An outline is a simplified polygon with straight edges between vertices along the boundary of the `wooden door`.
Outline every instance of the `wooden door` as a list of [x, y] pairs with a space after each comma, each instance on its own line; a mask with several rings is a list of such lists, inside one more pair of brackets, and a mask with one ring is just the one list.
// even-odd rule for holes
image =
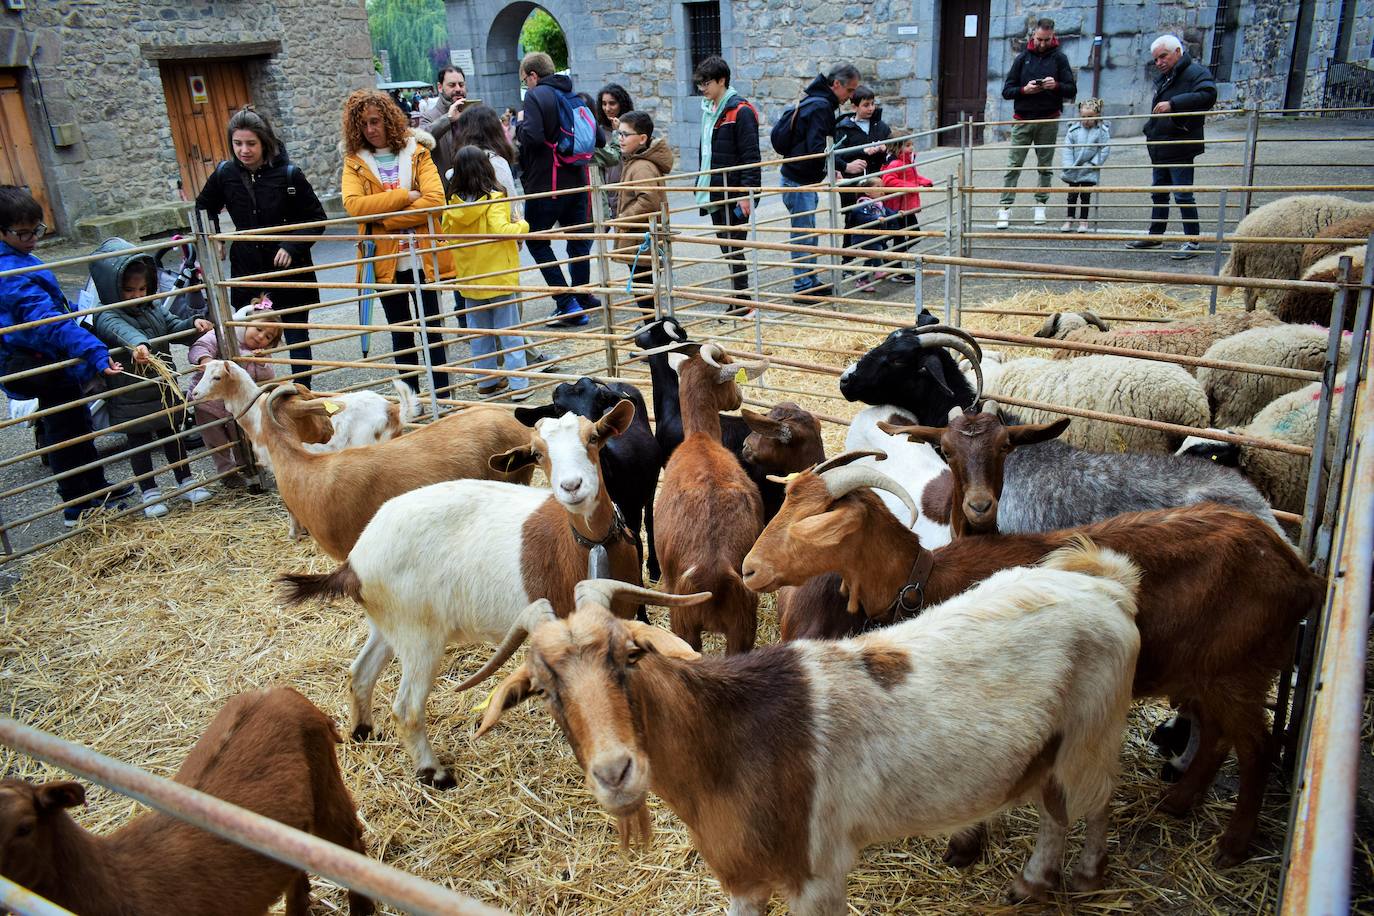
[[181, 174], [183, 198], [194, 199], [218, 163], [230, 157], [225, 131], [230, 115], [251, 101], [243, 61], [224, 60], [165, 61], [161, 63], [161, 72], [169, 119]]
[[[990, 0], [945, 0], [941, 9], [939, 92], [939, 127], [957, 124], [965, 113], [971, 114], [975, 120], [982, 120], [985, 111], [988, 73], [989, 29]], [[941, 135], [941, 145], [959, 145], [959, 132], [952, 131]], [[982, 142], [982, 128], [978, 128], [973, 142]]]
[[0, 73], [0, 184], [25, 186], [43, 208], [43, 223], [53, 229], [56, 224], [50, 205], [21, 94], [18, 70], [2, 69]]

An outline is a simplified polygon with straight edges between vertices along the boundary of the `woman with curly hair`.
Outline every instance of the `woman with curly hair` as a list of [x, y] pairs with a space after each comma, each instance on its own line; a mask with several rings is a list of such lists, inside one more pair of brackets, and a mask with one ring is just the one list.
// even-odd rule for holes
[[[365, 257], [369, 245], [375, 245], [375, 282], [380, 286], [391, 284], [403, 285], [455, 277], [456, 267], [451, 250], [436, 250], [442, 210], [425, 211], [445, 205], [444, 186], [429, 152], [435, 141], [427, 132], [410, 129], [402, 112], [382, 91], [365, 89], [352, 92], [344, 102], [342, 121], [344, 160], [341, 185], [344, 207], [350, 215], [361, 218], [388, 216], [360, 223], [360, 234], [379, 237], [359, 244], [359, 257]], [[414, 290], [398, 289], [379, 296], [388, 323], [395, 325], [411, 320], [416, 314], [410, 305]], [[438, 370], [448, 362], [442, 334], [428, 334], [430, 359], [435, 368], [433, 396], [440, 396], [448, 386], [448, 374]], [[391, 336], [397, 362], [418, 365], [415, 349], [414, 333], [408, 331], [393, 331]], [[420, 305], [431, 327], [443, 326], [435, 291], [423, 290]], [[405, 381], [418, 392], [419, 379], [409, 374]], [[362, 285], [363, 265], [359, 264], [358, 281]], [[431, 237], [415, 238], [408, 233], [418, 232]]]
[[[603, 183], [614, 183], [620, 181], [622, 172], [622, 153], [619, 135], [617, 131], [619, 116], [635, 109], [633, 103], [625, 88], [617, 83], [608, 83], [599, 92], [596, 104], [591, 106], [595, 113], [597, 122], [608, 138], [606, 146], [596, 151], [593, 162], [600, 166]], [[617, 214], [617, 194], [608, 194], [607, 199], [607, 217], [614, 218]]]

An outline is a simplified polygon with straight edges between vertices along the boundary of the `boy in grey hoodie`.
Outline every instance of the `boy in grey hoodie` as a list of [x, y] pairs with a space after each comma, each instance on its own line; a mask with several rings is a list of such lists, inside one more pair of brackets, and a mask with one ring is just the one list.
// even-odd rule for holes
[[[1090, 188], [1100, 183], [1100, 169], [1109, 155], [1110, 132], [1107, 125], [1100, 120], [1103, 104], [1101, 99], [1089, 98], [1078, 104], [1079, 119], [1069, 123], [1061, 156], [1062, 177], [1071, 188]], [[1083, 233], [1090, 231], [1088, 220], [1090, 191], [1069, 191], [1066, 219], [1060, 229], [1061, 233], [1071, 231], [1077, 204], [1078, 212], [1078, 232]]]

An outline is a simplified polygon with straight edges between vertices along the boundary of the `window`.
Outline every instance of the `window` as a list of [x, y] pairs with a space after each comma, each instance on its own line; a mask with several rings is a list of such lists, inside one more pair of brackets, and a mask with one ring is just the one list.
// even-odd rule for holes
[[1209, 61], [1208, 66], [1217, 82], [1231, 82], [1237, 34], [1239, 29], [1240, 3], [1235, 0], [1218, 0]]
[[[718, 0], [709, 0], [709, 2], [692, 2], [684, 4], [686, 19], [689, 56], [689, 77], [699, 63], [708, 57], [721, 55], [720, 7]], [[699, 94], [693, 84], [691, 94]]]

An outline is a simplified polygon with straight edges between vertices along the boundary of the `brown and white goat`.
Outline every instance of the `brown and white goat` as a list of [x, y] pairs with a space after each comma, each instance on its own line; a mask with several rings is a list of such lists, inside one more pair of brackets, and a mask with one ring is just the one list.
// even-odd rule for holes
[[673, 632], [699, 652], [703, 631], [724, 632], [728, 653], [745, 652], [753, 648], [757, 626], [757, 596], [741, 583], [739, 565], [763, 526], [763, 509], [758, 490], [732, 453], [722, 445], [720, 412], [739, 409], [742, 399], [738, 382], [761, 375], [767, 362], [733, 363], [718, 345], [708, 343], [669, 354], [669, 361], [678, 374], [684, 439], [667, 464], [655, 509], [655, 541], [662, 573], [660, 584], [664, 591], [680, 594], [709, 590], [714, 596], [712, 603], [675, 610], [671, 616]]
[[[90, 916], [129, 914], [164, 916], [198, 913], [252, 916], [265, 913], [285, 892], [287, 916], [306, 916], [310, 910], [310, 886], [307, 874], [160, 812], [145, 813], [109, 836], [95, 836], [73, 821], [65, 810], [86, 804], [82, 784], [63, 780], [37, 785], [16, 779], [0, 779], [0, 873], [68, 910]], [[173, 780], [364, 855], [366, 851], [353, 800], [343, 782], [335, 752], [339, 736], [331, 720], [295, 690], [283, 687], [237, 695], [227, 702], [194, 746]], [[356, 916], [375, 912], [369, 898], [349, 892], [349, 911]]]
[[661, 629], [617, 621], [606, 609], [620, 587], [605, 580], [581, 583], [578, 611], [565, 621], [547, 621], [533, 632], [527, 660], [493, 693], [478, 735], [490, 729], [507, 709], [530, 695], [542, 695], [577, 756], [600, 806], [633, 825], [651, 787], [688, 824], [695, 845], [728, 893], [733, 916], [764, 913], [772, 893], [781, 893], [799, 916], [845, 912], [846, 877], [866, 845], [904, 837], [952, 832], [1028, 799], [1040, 808], [1040, 833], [1034, 853], [1010, 890], [1011, 897], [1044, 899], [1060, 881], [1065, 828], [1085, 816], [1088, 836], [1075, 875], [1076, 889], [1100, 889], [1106, 860], [1107, 819], [1139, 638], [1132, 621], [1139, 570], [1119, 555], [1083, 542], [1049, 557], [1043, 568], [1010, 570], [910, 622], [848, 641], [779, 643], [745, 655], [705, 658]]
[[[1270, 761], [1264, 702], [1271, 684], [1290, 656], [1290, 638], [1299, 620], [1321, 599], [1322, 585], [1283, 538], [1253, 515], [1212, 503], [1121, 515], [1095, 524], [1048, 533], [963, 537], [931, 553], [867, 488], [882, 487], [910, 500], [897, 484], [870, 468], [833, 467], [820, 474], [805, 471], [788, 482], [785, 504], [744, 560], [744, 581], [761, 593], [834, 572], [844, 579], [851, 612], [862, 610], [871, 618], [889, 619], [918, 562], [933, 564], [922, 588], [925, 604], [941, 602], [1002, 569], [1033, 564], [1079, 535], [1131, 558], [1143, 571], [1137, 620], [1142, 639], [1134, 686], [1135, 696], [1167, 696], [1196, 710], [1202, 721], [1199, 752], [1182, 780], [1169, 789], [1162, 806], [1173, 814], [1187, 812], [1210, 785], [1232, 745], [1239, 760], [1240, 786], [1236, 808], [1218, 847], [1217, 863], [1224, 866], [1242, 861], [1253, 837]], [[951, 861], [970, 862], [982, 839], [972, 834], [951, 848]]]
[[[426, 704], [448, 644], [503, 643], [494, 661], [458, 688], [465, 689], [493, 672], [517, 648], [526, 630], [522, 616], [530, 602], [543, 599], [559, 617], [573, 612], [575, 584], [587, 575], [589, 551], [594, 542], [607, 547], [611, 576], [638, 585], [641, 569], [634, 538], [615, 509], [601, 475], [599, 453], [603, 444], [629, 427], [635, 406], [626, 399], [596, 422], [571, 414], [539, 420], [520, 446], [490, 459], [493, 466], [514, 474], [539, 464], [550, 481], [551, 490], [492, 481], [450, 481], [414, 490], [388, 501], [368, 523], [343, 565], [329, 573], [284, 576], [290, 602], [321, 596], [347, 596], [364, 605], [370, 636], [351, 668], [354, 738], [364, 738], [372, 732], [372, 698], [376, 681], [394, 655], [400, 658], [403, 674], [393, 707], [398, 729], [422, 781], [445, 789], [456, 784], [450, 772], [438, 762], [427, 739]], [[615, 607], [624, 616], [633, 616], [637, 604], [628, 601]]]
[[509, 413], [497, 408], [477, 407], [440, 419], [393, 440], [334, 453], [314, 454], [302, 447], [281, 418], [279, 406], [296, 399], [295, 390], [282, 386], [267, 395], [261, 442], [269, 453], [283, 503], [330, 557], [343, 561], [376, 511], [389, 499], [433, 483], [468, 478], [529, 483], [532, 469], [526, 467], [510, 472], [492, 468], [490, 457], [527, 444], [530, 432]]

